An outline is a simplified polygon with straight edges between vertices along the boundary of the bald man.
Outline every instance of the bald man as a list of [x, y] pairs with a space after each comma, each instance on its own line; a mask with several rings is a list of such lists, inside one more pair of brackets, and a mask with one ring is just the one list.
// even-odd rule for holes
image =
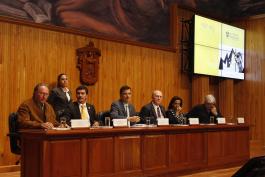
[[217, 117], [222, 117], [221, 113], [219, 111], [216, 106], [216, 100], [214, 96], [210, 94], [208, 95], [206, 95], [204, 99], [204, 103], [202, 104], [197, 105], [191, 109], [187, 115], [187, 117], [192, 118], [199, 118], [199, 123], [210, 123], [210, 118], [212, 115], [215, 119], [215, 123]]
[[19, 128], [27, 129], [29, 128], [38, 129], [52, 129], [55, 125], [59, 124], [56, 121], [56, 116], [54, 111], [51, 105], [47, 103], [47, 99], [49, 95], [49, 90], [46, 84], [42, 83], [35, 85], [35, 87], [33, 93], [33, 97], [23, 102], [19, 107], [17, 112], [18, 114], [18, 118]]
[[145, 123], [146, 121], [145, 122], [146, 117], [150, 117], [154, 119], [155, 121], [158, 118], [164, 118], [166, 117], [165, 110], [164, 106], [161, 105], [163, 97], [163, 95], [161, 91], [159, 90], [154, 90], [152, 93], [152, 101], [148, 104], [142, 107], [142, 108], [139, 115], [141, 118], [141, 122]]

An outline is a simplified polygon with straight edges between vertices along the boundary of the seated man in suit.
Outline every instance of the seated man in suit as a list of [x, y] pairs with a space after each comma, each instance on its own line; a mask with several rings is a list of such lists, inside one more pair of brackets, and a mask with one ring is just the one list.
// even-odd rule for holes
[[210, 94], [205, 96], [204, 104], [201, 104], [197, 105], [191, 109], [187, 115], [188, 118], [199, 118], [199, 122], [202, 123], [210, 123], [210, 117], [213, 116], [216, 123], [216, 118], [218, 117], [222, 117], [221, 113], [220, 113], [216, 107], [216, 100], [214, 96]]
[[99, 124], [98, 120], [97, 122], [96, 112], [94, 106], [91, 104], [87, 103], [88, 90], [86, 86], [80, 85], [82, 86], [77, 87], [76, 90], [76, 95], [77, 101], [72, 104], [69, 105], [69, 109], [67, 114], [66, 112], [66, 118], [67, 116], [68, 120], [73, 119], [79, 119], [88, 120], [89, 122], [89, 126], [98, 126]]
[[19, 107], [17, 112], [18, 114], [18, 120], [19, 128], [35, 128], [52, 129], [55, 125], [59, 124], [56, 121], [56, 116], [54, 111], [51, 105], [47, 103], [47, 99], [49, 94], [49, 90], [46, 84], [42, 83], [40, 83], [35, 86], [33, 94], [33, 97], [23, 102]]
[[136, 123], [140, 121], [140, 119], [137, 115], [134, 107], [130, 102], [132, 94], [131, 88], [129, 86], [125, 85], [120, 88], [120, 99], [116, 101], [111, 104], [110, 115], [111, 118], [119, 119], [123, 119], [127, 118], [130, 122], [132, 122]]
[[142, 120], [142, 122], [146, 122], [145, 119], [146, 117], [150, 117], [154, 119], [155, 121], [158, 118], [165, 118], [166, 116], [165, 110], [164, 106], [161, 105], [162, 99], [163, 96], [161, 91], [158, 90], [154, 90], [152, 94], [152, 101], [148, 104], [142, 107], [140, 114], [139, 114]]

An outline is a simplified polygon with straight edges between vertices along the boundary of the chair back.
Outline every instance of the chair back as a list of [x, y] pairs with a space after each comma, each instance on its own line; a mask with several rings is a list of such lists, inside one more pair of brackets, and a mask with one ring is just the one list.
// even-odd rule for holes
[[110, 117], [110, 112], [108, 111], [101, 111], [103, 112], [99, 112], [98, 115], [98, 119], [101, 124], [101, 125], [105, 125], [105, 117]]
[[18, 132], [18, 126], [17, 117], [18, 119], [17, 113], [11, 113], [9, 116], [9, 134], [8, 134], [10, 141], [10, 148], [12, 153], [17, 154], [21, 154], [20, 137], [19, 133]]

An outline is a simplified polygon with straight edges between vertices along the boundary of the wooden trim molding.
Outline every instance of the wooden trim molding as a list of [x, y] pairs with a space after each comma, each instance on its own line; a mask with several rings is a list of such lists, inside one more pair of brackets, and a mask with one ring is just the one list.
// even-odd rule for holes
[[[173, 52], [176, 52], [176, 48], [175, 48], [172, 46], [166, 46], [154, 44], [145, 43], [143, 42], [133, 41], [112, 37], [101, 35], [94, 34], [87, 32], [68, 27], [66, 28], [61, 26], [57, 26], [48, 24], [44, 24], [36, 23], [21, 19], [18, 19], [13, 17], [1, 16], [0, 14], [0, 21], [16, 24], [22, 25], [49, 30], [54, 31], [73, 34], [87, 37], [92, 38], [100, 39], [105, 40], [116, 42], [123, 43], [131, 45], [134, 45], [147, 48], [151, 48], [161, 50]], [[171, 41], [173, 40], [171, 39], [170, 39]]]
[[10, 165], [8, 166], [0, 166], [0, 173], [4, 173], [11, 172], [20, 171], [20, 165]]

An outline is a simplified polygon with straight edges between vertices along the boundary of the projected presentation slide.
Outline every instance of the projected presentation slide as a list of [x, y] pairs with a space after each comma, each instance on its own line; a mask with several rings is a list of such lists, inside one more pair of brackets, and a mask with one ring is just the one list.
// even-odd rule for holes
[[199, 45], [195, 45], [194, 48], [194, 54], [195, 58], [194, 63], [194, 72], [197, 73], [209, 75], [218, 76], [219, 74], [219, 60], [216, 59], [221, 57], [221, 50], [215, 48], [211, 48]]
[[220, 49], [221, 45], [222, 36], [220, 35], [222, 34], [221, 27], [221, 23], [213, 20], [208, 19], [203, 17], [197, 16], [195, 16], [195, 34], [194, 43], [200, 45], [215, 48]]
[[245, 38], [244, 30], [239, 28], [218, 22], [207, 18], [201, 17], [196, 15], [195, 18], [194, 51], [194, 73], [225, 77], [231, 78], [244, 79], [244, 46]]

